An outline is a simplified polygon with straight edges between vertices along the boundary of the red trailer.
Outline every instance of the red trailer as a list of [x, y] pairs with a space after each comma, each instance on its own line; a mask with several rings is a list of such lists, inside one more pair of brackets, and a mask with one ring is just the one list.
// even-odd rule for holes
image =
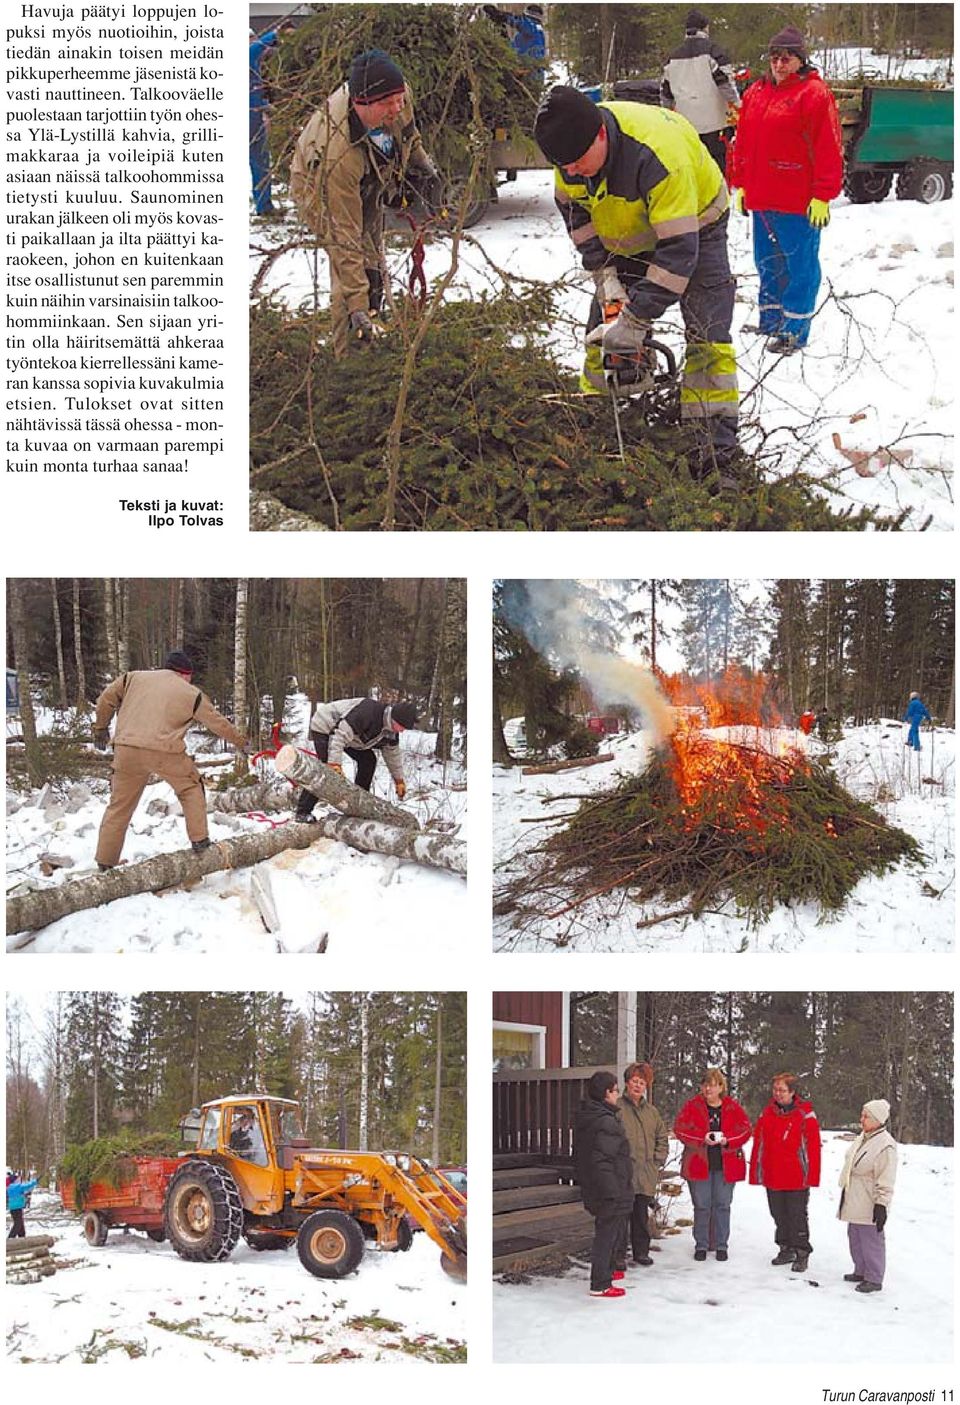
[[183, 1163], [181, 1158], [136, 1156], [128, 1159], [134, 1173], [117, 1188], [106, 1181], [94, 1181], [79, 1204], [75, 1183], [70, 1177], [62, 1179], [58, 1186], [64, 1208], [83, 1212], [83, 1230], [88, 1243], [95, 1246], [103, 1246], [111, 1228], [137, 1228], [159, 1243], [164, 1239], [164, 1203], [167, 1186], [174, 1173]]

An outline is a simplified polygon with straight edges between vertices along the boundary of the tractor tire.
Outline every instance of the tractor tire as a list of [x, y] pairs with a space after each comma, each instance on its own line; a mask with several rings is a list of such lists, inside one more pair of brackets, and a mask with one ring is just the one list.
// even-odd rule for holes
[[880, 170], [849, 170], [844, 174], [843, 191], [852, 203], [873, 203], [883, 201], [891, 190], [893, 183], [893, 172]]
[[244, 1237], [247, 1244], [250, 1248], [258, 1252], [277, 1250], [287, 1250], [293, 1242], [292, 1238], [276, 1234], [262, 1233], [255, 1234], [245, 1233]]
[[399, 1222], [397, 1233], [397, 1247], [400, 1252], [407, 1252], [412, 1247], [413, 1241], [413, 1231], [405, 1218]]
[[146, 1233], [149, 1239], [157, 1243], [163, 1243], [166, 1239], [165, 1231], [161, 1228], [157, 1229], [148, 1229]]
[[932, 204], [951, 198], [953, 191], [953, 174], [951, 169], [941, 163], [926, 159], [919, 159], [909, 163], [899, 174], [897, 182], [897, 200], [913, 200], [926, 204]]
[[87, 1211], [84, 1215], [82, 1225], [84, 1235], [88, 1244], [94, 1247], [102, 1247], [107, 1241], [109, 1228], [109, 1224], [101, 1214], [95, 1211]]
[[164, 1230], [176, 1252], [185, 1259], [196, 1262], [219, 1262], [228, 1259], [239, 1240], [243, 1227], [243, 1209], [237, 1185], [229, 1171], [214, 1163], [197, 1159], [189, 1161], [174, 1173], [167, 1190], [164, 1212]]
[[364, 1238], [360, 1225], [350, 1216], [338, 1210], [321, 1210], [310, 1215], [301, 1225], [297, 1238], [298, 1254], [302, 1265], [313, 1275], [325, 1278], [342, 1278], [357, 1269], [364, 1253]]

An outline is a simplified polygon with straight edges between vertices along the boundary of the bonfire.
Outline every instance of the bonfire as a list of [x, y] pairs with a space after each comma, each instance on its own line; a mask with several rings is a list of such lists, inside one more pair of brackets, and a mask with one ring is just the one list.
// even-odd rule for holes
[[[854, 886], [867, 874], [885, 872], [903, 860], [921, 860], [921, 849], [911, 836], [887, 823], [871, 805], [852, 796], [837, 779], [826, 760], [811, 757], [793, 737], [739, 688], [733, 698], [701, 694], [694, 703], [674, 707], [674, 731], [660, 742], [644, 772], [624, 778], [615, 788], [581, 797], [580, 805], [531, 855], [524, 873], [499, 892], [496, 913], [513, 916], [518, 926], [565, 916], [600, 895], [615, 894], [643, 909], [636, 926], [645, 927], [670, 919], [733, 909], [753, 927], [765, 920], [777, 904], [813, 903], [821, 919], [841, 910]], [[651, 905], [669, 906], [649, 915]]]

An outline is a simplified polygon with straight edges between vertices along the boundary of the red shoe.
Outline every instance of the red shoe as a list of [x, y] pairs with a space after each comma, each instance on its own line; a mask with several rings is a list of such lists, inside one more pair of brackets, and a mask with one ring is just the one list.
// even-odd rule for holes
[[624, 1280], [626, 1277], [626, 1270], [614, 1270], [611, 1275], [613, 1282]]
[[590, 1290], [590, 1296], [596, 1298], [603, 1298], [607, 1299], [618, 1298], [626, 1296], [626, 1290], [619, 1287], [611, 1286], [604, 1290]]

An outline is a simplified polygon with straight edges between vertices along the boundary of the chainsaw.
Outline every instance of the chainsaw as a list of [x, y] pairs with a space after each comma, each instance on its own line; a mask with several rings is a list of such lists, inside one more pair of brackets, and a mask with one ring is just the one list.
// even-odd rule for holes
[[[603, 356], [604, 382], [610, 394], [620, 458], [626, 460], [621, 421], [621, 403], [628, 400], [637, 406], [645, 420], [675, 421], [678, 414], [678, 390], [676, 358], [670, 348], [648, 336], [642, 348], [636, 355], [608, 354]], [[609, 324], [619, 316], [623, 304], [617, 300], [605, 304], [603, 310], [604, 324]]]

